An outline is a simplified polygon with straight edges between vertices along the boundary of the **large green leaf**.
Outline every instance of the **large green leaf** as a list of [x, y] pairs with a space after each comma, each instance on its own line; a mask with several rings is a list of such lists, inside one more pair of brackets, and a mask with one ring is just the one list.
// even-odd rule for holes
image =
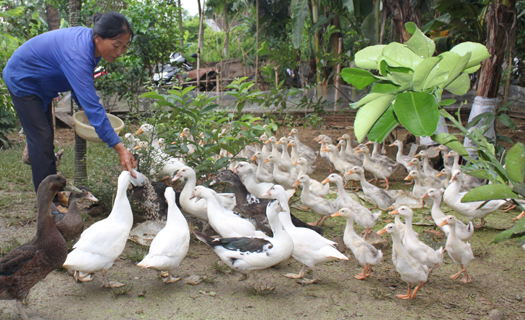
[[165, 101], [165, 98], [154, 91], [149, 91], [151, 92], [146, 92], [139, 96], [139, 98], [156, 99], [156, 100]]
[[514, 199], [519, 198], [517, 194], [513, 192], [511, 187], [505, 184], [489, 184], [477, 187], [469, 191], [461, 200], [461, 202], [486, 201], [490, 200], [503, 199]]
[[456, 95], [463, 95], [467, 93], [469, 88], [470, 88], [470, 80], [468, 74], [464, 73], [463, 73], [452, 82], [445, 87], [445, 91], [446, 90]]
[[452, 149], [457, 152], [462, 156], [467, 156], [468, 154], [462, 143], [457, 139], [457, 137], [451, 134], [447, 133], [438, 133], [431, 136], [432, 140], [438, 143], [446, 146]]
[[373, 74], [366, 70], [355, 68], [344, 68], [341, 72], [341, 76], [346, 82], [351, 84], [360, 90], [377, 81], [377, 80]]
[[374, 46], [370, 46], [363, 49], [359, 51], [355, 54], [355, 62], [357, 67], [364, 69], [378, 69], [378, 58], [382, 53], [383, 49], [387, 45], [376, 45]]
[[423, 58], [422, 58], [416, 54], [406, 46], [396, 42], [393, 42], [384, 47], [382, 54], [387, 62], [391, 67], [405, 67], [410, 69], [415, 70], [419, 63], [423, 61]]
[[309, 12], [308, 4], [308, 0], [299, 0], [292, 2], [296, 4], [291, 8], [293, 22], [292, 37], [292, 43], [295, 49], [299, 49], [301, 45], [302, 39], [303, 30], [306, 18]]
[[423, 58], [427, 58], [431, 57], [434, 53], [435, 49], [435, 45], [434, 41], [429, 38], [419, 30], [414, 22], [407, 22], [405, 25], [408, 32], [412, 34], [411, 38], [404, 44], [419, 56]]
[[509, 229], [506, 230], [498, 234], [493, 241], [494, 243], [498, 243], [502, 241], [510, 239], [515, 237], [522, 236], [523, 233], [525, 233], [525, 218], [517, 221], [515, 225]]
[[361, 24], [360, 28], [362, 35], [369, 39], [372, 45], [376, 44], [375, 37], [376, 22], [375, 15], [372, 11], [372, 13], [368, 14]]
[[480, 43], [468, 42], [463, 42], [451, 48], [450, 52], [454, 52], [460, 54], [458, 55], [463, 56], [470, 52], [471, 56], [465, 68], [470, 68], [480, 64], [484, 60], [490, 56], [486, 47]]
[[371, 88], [371, 93], [396, 93], [400, 87], [396, 85], [391, 83], [376, 82]]
[[372, 141], [382, 142], [385, 138], [399, 123], [395, 117], [393, 105], [390, 105], [386, 111], [383, 114], [376, 122], [370, 130], [368, 134], [368, 139]]
[[372, 101], [381, 97], [385, 96], [385, 94], [383, 93], [370, 93], [361, 99], [357, 102], [352, 104], [352, 108], [358, 108]]
[[397, 118], [404, 127], [413, 134], [417, 136], [425, 136], [433, 134], [436, 130], [439, 119], [439, 112], [436, 101], [434, 96], [428, 93], [418, 92], [405, 92], [397, 95], [394, 104], [394, 110]]
[[[469, 51], [469, 53], [467, 53], [459, 59], [457, 63], [452, 69], [448, 70], [443, 70], [449, 72], [446, 78], [445, 87], [451, 83], [461, 74], [470, 58], [471, 55]], [[442, 54], [446, 54], [448, 53], [444, 53]]]
[[442, 57], [431, 57], [426, 59], [425, 59], [419, 64], [415, 70], [412, 78], [412, 82], [414, 91], [423, 91], [424, 84], [428, 82], [428, 77], [431, 73], [432, 69], [438, 64]]
[[509, 150], [505, 159], [506, 170], [510, 178], [518, 182], [524, 182], [525, 176], [525, 146], [522, 142], [518, 142], [511, 148]]
[[393, 95], [380, 94], [382, 96], [369, 102], [360, 108], [356, 115], [354, 123], [354, 130], [356, 139], [360, 142], [365, 138], [369, 131], [375, 123], [381, 116], [389, 106], [394, 98]]

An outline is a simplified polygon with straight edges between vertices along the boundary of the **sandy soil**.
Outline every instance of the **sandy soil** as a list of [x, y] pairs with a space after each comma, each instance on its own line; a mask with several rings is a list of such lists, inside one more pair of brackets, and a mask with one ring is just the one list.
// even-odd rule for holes
[[[258, 273], [258, 280], [238, 281], [239, 275], [224, 267], [211, 249], [199, 241], [192, 238], [189, 253], [177, 270], [182, 281], [167, 285], [162, 282], [156, 272], [135, 267], [138, 260], [148, 249], [130, 242], [121, 257], [109, 271], [110, 280], [119, 280], [127, 285], [121, 289], [101, 289], [101, 275], [97, 274], [93, 282], [80, 284], [74, 282], [64, 269], [54, 271], [31, 290], [26, 307], [29, 316], [38, 315], [45, 319], [280, 319], [348, 319], [352, 318], [379, 319], [525, 319], [525, 252], [512, 240], [495, 245], [489, 243], [500, 230], [513, 225], [511, 218], [520, 213], [512, 210], [509, 214], [499, 213], [489, 216], [487, 226], [477, 231], [470, 241], [476, 258], [467, 267], [474, 281], [466, 286], [448, 277], [460, 270], [447, 256], [441, 266], [432, 273], [427, 284], [420, 290], [416, 299], [412, 301], [399, 300], [395, 295], [405, 293], [406, 286], [392, 266], [390, 245], [383, 249], [384, 262], [374, 269], [373, 277], [362, 282], [352, 277], [362, 270], [349, 250], [344, 252], [351, 260], [322, 265], [317, 268], [323, 281], [317, 284], [304, 286], [281, 275], [288, 272], [298, 272], [301, 267], [294, 259]], [[15, 238], [22, 244], [35, 234], [34, 205], [20, 204], [5, 208], [0, 207], [0, 245], [4, 245]], [[322, 132], [336, 139], [349, 129], [339, 123], [334, 127], [319, 130], [301, 129], [301, 140], [317, 147], [312, 138]], [[344, 226], [343, 218], [331, 218], [325, 223], [327, 237], [340, 241]], [[416, 227], [422, 240], [437, 248], [445, 243], [445, 239], [426, 231], [430, 226]], [[13, 301], [0, 301], [0, 319], [20, 319]], [[328, 172], [328, 164], [320, 161], [314, 177], [324, 179]], [[394, 177], [394, 188], [406, 188], [401, 180], [407, 173], [400, 170]], [[70, 132], [60, 128], [58, 136], [62, 144], [72, 140]], [[203, 277], [203, 281], [195, 285], [186, 284], [184, 280], [194, 275]], [[306, 221], [318, 220], [313, 213], [296, 211]], [[15, 224], [4, 214], [17, 211], [19, 218]], [[12, 197], [31, 198], [30, 193], [12, 192]], [[520, 132], [507, 132], [512, 138], [525, 139]], [[418, 222], [429, 209], [424, 209], [414, 220]], [[96, 221], [88, 217], [87, 224]], [[389, 218], [383, 214], [383, 221]], [[388, 235], [385, 240], [390, 243]]]

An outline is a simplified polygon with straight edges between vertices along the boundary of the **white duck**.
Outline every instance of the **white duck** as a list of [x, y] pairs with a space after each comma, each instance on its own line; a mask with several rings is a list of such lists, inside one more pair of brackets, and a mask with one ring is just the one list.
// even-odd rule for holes
[[[164, 283], [172, 283], [181, 279], [173, 276], [173, 270], [177, 268], [186, 255], [189, 249], [190, 233], [187, 222], [179, 208], [177, 206], [175, 200], [175, 193], [172, 187], [167, 187], [164, 194], [168, 204], [167, 219], [166, 225], [156, 236], [152, 242], [148, 253], [144, 258], [137, 266], [145, 268], [152, 268], [161, 272], [161, 278]], [[163, 272], [166, 272], [165, 277]]]
[[[330, 190], [329, 184], [325, 184], [321, 183], [314, 179], [310, 179], [310, 190], [309, 188], [310, 193], [323, 198], [327, 196]], [[301, 167], [298, 171], [298, 176], [305, 175], [307, 174], [307, 167], [309, 166], [308, 162], [305, 158], [301, 157], [292, 164]]]
[[249, 236], [266, 237], [264, 233], [256, 230], [254, 224], [248, 220], [241, 217], [231, 210], [224, 208], [220, 203], [218, 195], [214, 190], [201, 186], [196, 186], [191, 197], [189, 198], [194, 198], [205, 199], [207, 203], [207, 215], [210, 226], [223, 238], [236, 237], [247, 237]]
[[188, 149], [187, 155], [193, 154], [196, 151], [195, 140], [189, 128], [185, 127], [182, 131], [179, 136]]
[[372, 267], [382, 262], [383, 256], [382, 251], [377, 249], [372, 245], [355, 233], [353, 226], [355, 215], [351, 209], [347, 208], [342, 208], [336, 213], [331, 216], [334, 217], [341, 216], [346, 218], [347, 220], [343, 238], [345, 245], [350, 248], [355, 257], [364, 269], [362, 274], [358, 274], [353, 277], [359, 280], [363, 280], [369, 277], [372, 273]]
[[449, 278], [456, 279], [463, 273], [464, 275], [460, 281], [466, 284], [472, 281], [472, 280], [466, 269], [469, 262], [474, 259], [474, 256], [470, 244], [462, 241], [457, 237], [456, 233], [456, 229], [455, 225], [457, 220], [454, 216], [450, 215], [445, 218], [445, 220], [438, 226], [443, 226], [447, 225], [447, 224], [451, 226], [449, 235], [448, 235], [446, 244], [445, 248], [452, 260], [463, 269]]
[[309, 163], [312, 164], [314, 163], [317, 157], [317, 155], [315, 151], [311, 148], [304, 144], [299, 140], [299, 136], [298, 129], [294, 128], [290, 131], [289, 135], [292, 136], [295, 141], [297, 145], [298, 151], [298, 156], [306, 158]]
[[450, 157], [446, 157], [446, 156], [451, 150], [451, 149], [444, 145], [440, 145], [437, 147], [433, 149], [435, 150], [439, 150], [443, 160], [444, 167], [450, 169], [448, 170], [452, 170], [452, 166], [454, 161], [453, 158]]
[[279, 201], [274, 200], [268, 203], [267, 210], [267, 217], [273, 233], [273, 238], [245, 237], [226, 238], [220, 239], [214, 239], [200, 232], [194, 232], [197, 238], [210, 246], [224, 263], [234, 270], [246, 275], [251, 271], [265, 269], [275, 265], [290, 258], [294, 249], [294, 243], [279, 219], [280, 209]]
[[403, 180], [408, 180], [413, 179], [414, 181], [414, 185], [411, 193], [414, 198], [418, 199], [422, 197], [430, 188], [431, 187], [422, 186], [421, 181], [420, 175], [417, 170], [413, 170], [409, 172], [409, 175]]
[[321, 149], [325, 152], [326, 152], [327, 157], [332, 164], [336, 171], [337, 170], [340, 174], [344, 174], [347, 169], [350, 168], [354, 166], [352, 163], [345, 160], [340, 157], [339, 150], [336, 145], [328, 144]]
[[257, 165], [257, 168], [255, 173], [256, 175], [256, 179], [260, 182], [274, 183], [273, 173], [273, 168], [271, 164], [269, 163], [265, 163], [264, 160], [266, 159], [263, 155], [261, 151], [257, 151], [254, 155], [251, 160], [256, 161]]
[[[421, 288], [428, 278], [428, 267], [425, 265], [419, 262], [408, 253], [403, 245], [399, 231], [395, 224], [390, 223], [383, 229], [377, 232], [378, 234], [389, 233], [392, 237], [393, 244], [392, 251], [392, 261], [402, 280], [408, 284], [408, 290], [406, 295], [397, 295], [398, 298], [405, 299], [414, 299], [418, 290]], [[411, 293], [411, 284], [419, 284], [413, 289], [415, 290]]]
[[352, 146], [352, 140], [349, 134], [344, 134], [337, 140], [344, 141], [345, 141], [345, 145], [344, 143], [345, 148], [344, 150], [346, 155], [350, 157], [350, 158], [354, 160], [350, 162], [356, 162], [355, 166], [362, 166], [362, 162], [363, 156], [362, 154], [357, 154]]
[[463, 174], [458, 170], [452, 172], [452, 176], [451, 183], [444, 192], [443, 199], [446, 205], [448, 206], [456, 212], [469, 218], [468, 220], [481, 219], [481, 224], [475, 227], [482, 227], [485, 223], [484, 217], [497, 210], [506, 203], [506, 200], [492, 200], [487, 202], [483, 201], [467, 202], [460, 202], [467, 192], [460, 192], [463, 179]]
[[330, 216], [336, 212], [338, 208], [336, 203], [310, 193], [309, 189], [311, 184], [310, 179], [307, 175], [299, 176], [294, 186], [295, 187], [302, 183], [303, 188], [301, 195], [301, 202], [306, 206], [310, 208], [313, 212], [322, 216], [319, 220], [310, 225], [316, 225], [322, 226], [325, 220]]
[[[243, 182], [249, 192], [253, 195], [258, 198], [264, 198], [268, 199], [268, 196], [264, 196], [268, 189], [270, 189], [275, 183], [261, 182], [262, 183], [257, 182], [255, 175], [255, 171], [252, 165], [246, 162], [241, 161], [236, 165], [232, 171], [244, 177]], [[293, 189], [288, 189], [287, 192], [288, 198], [291, 198], [296, 191]]]
[[74, 246], [63, 265], [67, 269], [74, 271], [75, 276], [75, 280], [82, 282], [91, 281], [93, 273], [102, 270], [104, 287], [120, 287], [124, 284], [113, 281], [109, 282], [107, 276], [107, 271], [123, 251], [130, 231], [133, 224], [133, 219], [132, 210], [126, 193], [132, 179], [130, 171], [123, 171], [118, 178], [118, 183], [116, 195], [112, 210], [108, 217], [95, 223], [82, 232], [79, 240]]
[[371, 232], [371, 228], [375, 226], [382, 212], [380, 211], [373, 213], [368, 209], [363, 206], [349, 196], [344, 189], [343, 180], [341, 176], [332, 173], [321, 183], [328, 184], [329, 181], [337, 185], [338, 193], [338, 197], [335, 202], [338, 206], [339, 209], [343, 208], [347, 208], [353, 211], [354, 217], [355, 222], [362, 227], [365, 228], [364, 235], [364, 239], [366, 239], [366, 236]]
[[360, 178], [361, 185], [363, 189], [364, 194], [370, 198], [376, 206], [382, 210], [386, 210], [394, 203], [394, 199], [384, 190], [377, 187], [371, 184], [366, 180], [364, 176], [364, 172], [363, 168], [359, 167], [354, 167], [345, 175], [349, 175], [355, 172], [355, 173], [359, 174]]
[[[441, 224], [446, 217], [446, 216], [441, 209], [442, 198], [444, 191], [443, 189], [438, 189], [430, 188], [425, 195], [420, 198], [430, 197], [433, 201], [433, 205], [431, 211], [431, 215], [434, 222], [437, 226]], [[472, 236], [474, 232], [474, 226], [471, 220], [466, 226], [461, 220], [457, 220], [455, 225], [456, 229], [456, 235], [460, 240], [465, 241], [469, 240]], [[450, 232], [450, 225], [445, 225], [439, 228], [448, 236]]]
[[417, 143], [412, 145], [408, 155], [404, 155], [403, 152], [403, 144], [404, 143], [399, 140], [395, 140], [392, 144], [389, 145], [390, 147], [397, 146], [398, 150], [396, 154], [396, 161], [404, 166], [407, 170], [408, 171], [410, 171], [409, 166], [409, 164], [411, 160], [415, 155], [418, 147]]
[[421, 151], [413, 157], [417, 158], [418, 157], [422, 159], [423, 164], [422, 168], [425, 175], [430, 176], [437, 176], [439, 173], [439, 171], [434, 169], [432, 165], [430, 163], [428, 152], [425, 150], [421, 150]]
[[293, 258], [303, 264], [301, 271], [297, 274], [285, 274], [284, 276], [289, 278], [298, 279], [304, 278], [307, 266], [313, 270], [313, 279], [303, 279], [302, 284], [311, 284], [320, 281], [317, 271], [315, 266], [322, 263], [339, 260], [348, 260], [348, 258], [336, 249], [336, 243], [323, 237], [313, 230], [306, 228], [296, 227], [292, 222], [290, 214], [290, 209], [286, 197], [286, 193], [283, 187], [279, 185], [275, 185], [267, 193], [277, 200], [281, 203], [282, 210], [278, 215], [286, 231], [292, 239], [293, 243]]
[[364, 153], [363, 165], [364, 169], [372, 173], [377, 179], [381, 179], [385, 180], [386, 186], [386, 190], [390, 189], [389, 188], [389, 183], [388, 179], [393, 173], [397, 167], [397, 163], [393, 162], [386, 162], [381, 160], [373, 161], [370, 157], [370, 153], [369, 149], [364, 145], [360, 145], [356, 151], [358, 153]]
[[281, 158], [279, 164], [280, 164], [280, 168], [284, 171], [286, 171], [291, 172], [295, 170], [292, 165], [293, 162], [288, 151], [288, 139], [285, 137], [281, 137], [277, 143], [277, 145], [282, 145], [283, 151], [282, 149]]
[[441, 180], [437, 176], [428, 175], [424, 173], [422, 169], [420, 160], [418, 158], [414, 158], [410, 161], [409, 166], [408, 172], [415, 170], [418, 174], [420, 178], [421, 184], [423, 186], [427, 186], [436, 188], [441, 186], [442, 184]]
[[[197, 182], [195, 170], [187, 166], [183, 166], [172, 179], [173, 182], [180, 180], [181, 178], [185, 178], [186, 182], [179, 196], [179, 201], [182, 208], [185, 212], [194, 216], [198, 219], [205, 223], [203, 229], [204, 230], [208, 227], [206, 222], [208, 222], [207, 211], [207, 203], [205, 200], [191, 199], [191, 194], [192, 194]], [[235, 193], [228, 193], [226, 194], [219, 194], [220, 203], [224, 207], [231, 210], [235, 207]]]
[[408, 253], [422, 264], [427, 266], [429, 275], [432, 270], [440, 265], [443, 259], [443, 255], [444, 251], [442, 247], [436, 250], [433, 249], [418, 239], [413, 230], [412, 224], [413, 216], [412, 210], [406, 206], [400, 206], [402, 207], [388, 213], [392, 215], [397, 214], [405, 218], [405, 229], [404, 236], [402, 240], [403, 245]]
[[290, 189], [294, 188], [293, 185], [297, 178], [297, 173], [295, 170], [289, 171], [282, 170], [280, 166], [279, 167], [280, 160], [273, 155], [271, 155], [263, 161], [268, 162], [275, 164], [273, 166], [273, 176], [276, 183], [282, 185], [285, 189]]

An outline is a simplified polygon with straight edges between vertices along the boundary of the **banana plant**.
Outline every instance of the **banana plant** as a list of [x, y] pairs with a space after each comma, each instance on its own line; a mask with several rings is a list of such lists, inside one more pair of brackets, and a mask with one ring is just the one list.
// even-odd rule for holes
[[449, 51], [433, 56], [435, 49], [435, 42], [426, 36], [412, 21], [404, 24], [411, 37], [405, 44], [394, 42], [387, 45], [377, 45], [368, 47], [357, 52], [355, 58], [356, 68], [344, 68], [340, 74], [344, 80], [360, 90], [371, 85], [370, 93], [350, 106], [358, 110], [354, 124], [354, 131], [357, 139], [360, 143], [367, 135], [369, 140], [381, 142], [399, 123], [416, 136], [430, 136], [436, 130], [443, 105], [450, 102], [441, 103], [441, 97], [444, 90], [457, 95], [464, 95], [470, 87], [469, 75], [480, 68], [480, 63], [490, 56], [485, 46], [479, 43], [465, 42], [456, 46]]

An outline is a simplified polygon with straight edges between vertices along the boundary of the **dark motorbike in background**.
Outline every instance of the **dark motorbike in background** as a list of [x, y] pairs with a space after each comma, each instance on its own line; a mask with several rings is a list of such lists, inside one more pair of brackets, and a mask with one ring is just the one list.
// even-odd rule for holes
[[[197, 71], [191, 63], [187, 61], [188, 60], [178, 53], [172, 53], [170, 56], [170, 63], [162, 65], [157, 65], [152, 80], [157, 85], [172, 85], [176, 79], [184, 87], [190, 85], [196, 85], [196, 83], [190, 83], [197, 81], [198, 76]], [[217, 72], [215, 68], [200, 68], [199, 72], [200, 84], [200, 91], [210, 91], [214, 89], [216, 85], [216, 80]], [[196, 53], [190, 55], [194, 58], [198, 57]]]

